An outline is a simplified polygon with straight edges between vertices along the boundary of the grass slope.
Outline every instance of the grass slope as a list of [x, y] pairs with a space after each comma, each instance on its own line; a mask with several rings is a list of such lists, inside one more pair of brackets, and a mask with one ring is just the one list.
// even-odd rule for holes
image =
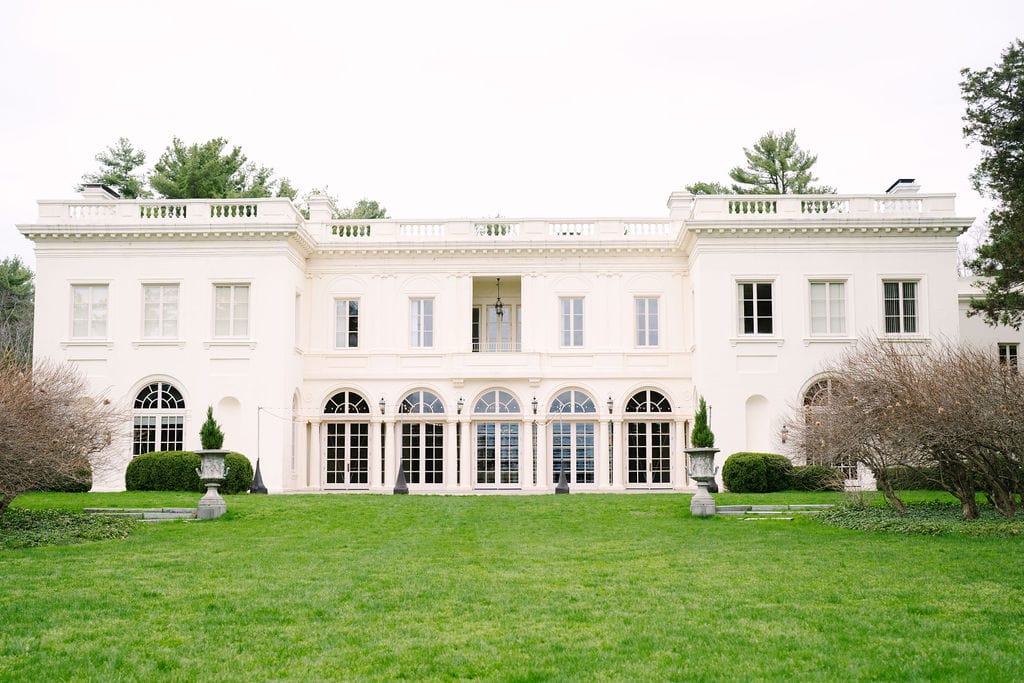
[[[0, 552], [0, 680], [58, 680], [591, 679], [781, 680], [930, 679], [1010, 680], [1021, 676], [1019, 626], [1024, 615], [1024, 539], [917, 537], [838, 530], [804, 518], [793, 522], [742, 522], [730, 518], [694, 519], [688, 516], [689, 495], [477, 496], [229, 496], [229, 513], [218, 521], [143, 525], [126, 540]], [[183, 504], [190, 494], [33, 494], [17, 501], [27, 507]], [[819, 502], [826, 497], [794, 494], [785, 502]], [[733, 502], [761, 502], [760, 496], [736, 497]]]

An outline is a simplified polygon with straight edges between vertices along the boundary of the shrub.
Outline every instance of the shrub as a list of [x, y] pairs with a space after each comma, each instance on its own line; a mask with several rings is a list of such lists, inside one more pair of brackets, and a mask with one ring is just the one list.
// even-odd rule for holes
[[121, 518], [52, 509], [35, 510], [11, 508], [0, 519], [0, 548], [20, 548], [51, 545], [66, 545], [113, 539], [125, 539], [138, 524], [135, 519]]
[[760, 493], [786, 490], [790, 484], [792, 464], [785, 456], [776, 454], [740, 452], [730, 455], [722, 469], [723, 482], [729, 491], [740, 493]]
[[[159, 451], [137, 456], [130, 462], [125, 475], [126, 489], [133, 490], [190, 491], [202, 492], [206, 490], [195, 470], [200, 464], [200, 455], [190, 451]], [[248, 490], [253, 478], [253, 468], [247, 458], [240, 453], [230, 452], [225, 455], [225, 465], [230, 468], [227, 476], [220, 488], [221, 492], [227, 494], [240, 493]]]
[[694, 426], [691, 435], [691, 443], [693, 448], [712, 448], [714, 445], [714, 433], [709, 429], [706, 403], [704, 398], [700, 396], [698, 410], [695, 416]]
[[90, 491], [92, 487], [92, 473], [91, 468], [87, 467], [77, 473], [69, 476], [56, 475], [52, 480], [32, 489], [35, 491], [56, 492], [63, 493], [82, 493]]
[[837, 469], [821, 465], [805, 465], [803, 466], [793, 466], [791, 474], [789, 488], [793, 490], [804, 491], [844, 491], [844, 478], [841, 472]]
[[932, 467], [917, 468], [905, 467], [891, 467], [886, 470], [886, 474], [894, 490], [945, 490], [940, 481], [940, 475], [938, 468]]
[[212, 450], [221, 449], [224, 441], [224, 435], [219, 425], [213, 416], [213, 408], [209, 405], [206, 419], [200, 430], [200, 436], [202, 448], [208, 450]]

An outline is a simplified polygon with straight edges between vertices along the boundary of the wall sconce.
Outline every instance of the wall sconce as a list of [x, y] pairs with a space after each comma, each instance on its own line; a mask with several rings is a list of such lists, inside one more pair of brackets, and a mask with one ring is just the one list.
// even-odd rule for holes
[[609, 414], [612, 414], [614, 405], [612, 396], [610, 395], [609, 394], [607, 401], [607, 405]]
[[780, 431], [780, 435], [781, 443], [786, 444], [789, 433], [788, 426], [784, 423]]
[[386, 404], [384, 397], [381, 397], [380, 401], [379, 402], [379, 406], [381, 414], [383, 415], [385, 414]]
[[462, 412], [465, 405], [465, 401], [463, 397], [460, 396], [458, 400], [456, 405], [457, 409], [457, 414], [461, 415]]
[[532, 410], [533, 410], [533, 414], [536, 415], [538, 411], [538, 401], [536, 397], [537, 396], [534, 396], [531, 402]]

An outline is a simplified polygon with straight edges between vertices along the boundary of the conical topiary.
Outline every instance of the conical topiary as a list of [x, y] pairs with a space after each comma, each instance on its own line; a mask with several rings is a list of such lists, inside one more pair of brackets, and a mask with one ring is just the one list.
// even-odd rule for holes
[[201, 428], [200, 433], [201, 442], [203, 450], [212, 450], [221, 449], [224, 439], [224, 435], [219, 425], [213, 416], [213, 411], [212, 406], [208, 407], [207, 417]]
[[691, 435], [691, 443], [694, 448], [714, 448], [714, 433], [709, 429], [706, 403], [704, 398], [700, 396], [698, 410], [695, 416], [694, 426]]

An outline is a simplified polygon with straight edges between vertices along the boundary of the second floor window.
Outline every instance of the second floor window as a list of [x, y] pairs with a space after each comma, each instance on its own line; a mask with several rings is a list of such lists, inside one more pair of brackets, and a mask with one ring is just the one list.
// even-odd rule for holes
[[72, 285], [72, 337], [79, 338], [105, 338], [107, 334], [108, 312], [108, 284], [97, 285]]
[[746, 335], [770, 335], [774, 333], [773, 314], [773, 282], [745, 282], [738, 284], [738, 290], [740, 310], [740, 333]]
[[635, 305], [636, 346], [655, 347], [659, 345], [659, 299], [655, 297], [636, 297]]
[[357, 348], [359, 340], [359, 300], [335, 300], [335, 348]]
[[1013, 343], [1000, 343], [998, 346], [999, 360], [1000, 364], [1013, 368], [1018, 367], [1018, 356], [1019, 344]]
[[812, 335], [838, 335], [846, 333], [845, 314], [845, 282], [810, 282], [810, 318]]
[[412, 298], [410, 302], [410, 330], [411, 336], [410, 345], [415, 348], [430, 348], [434, 346], [433, 320], [434, 316], [434, 298]]
[[249, 333], [249, 284], [244, 284], [215, 285], [215, 311], [214, 334], [218, 337], [246, 337]]
[[149, 338], [176, 338], [178, 334], [179, 288], [178, 284], [164, 285], [143, 285], [143, 336]]
[[918, 285], [917, 281], [888, 281], [883, 283], [884, 295], [884, 325], [886, 334], [912, 334], [918, 332], [917, 294]]
[[560, 313], [561, 347], [583, 347], [583, 309], [584, 299], [580, 297], [568, 297], [560, 299]]

